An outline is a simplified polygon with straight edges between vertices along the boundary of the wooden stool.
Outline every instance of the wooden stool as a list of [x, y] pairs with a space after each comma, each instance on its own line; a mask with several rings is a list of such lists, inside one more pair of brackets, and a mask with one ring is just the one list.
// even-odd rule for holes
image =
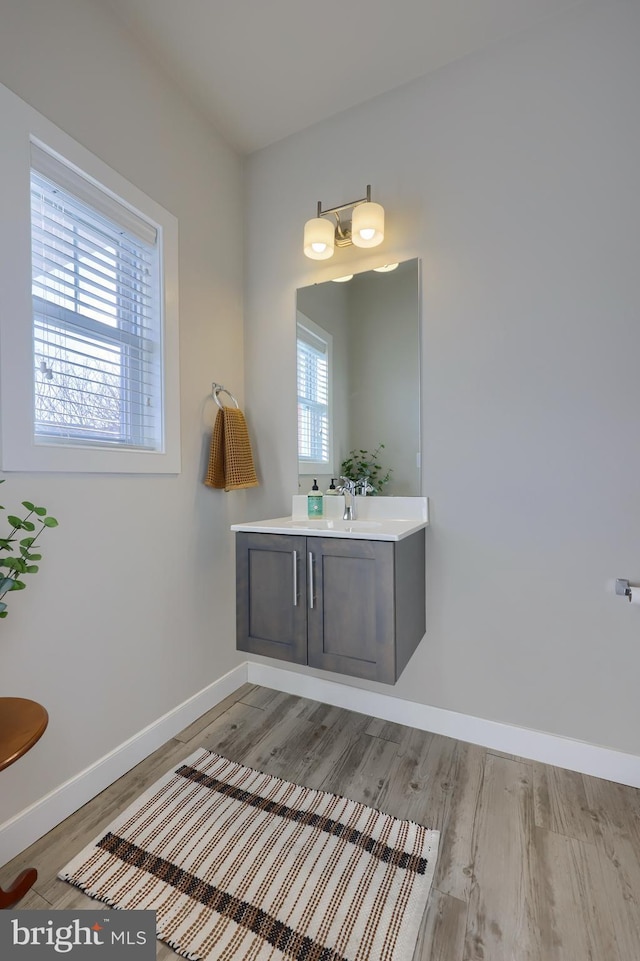
[[[37, 742], [44, 732], [48, 723], [48, 714], [43, 706], [31, 700], [12, 697], [0, 697], [0, 770], [4, 769], [24, 755]], [[0, 909], [10, 908], [18, 902], [31, 887], [37, 878], [37, 871], [30, 867], [21, 873], [6, 892], [0, 886]]]

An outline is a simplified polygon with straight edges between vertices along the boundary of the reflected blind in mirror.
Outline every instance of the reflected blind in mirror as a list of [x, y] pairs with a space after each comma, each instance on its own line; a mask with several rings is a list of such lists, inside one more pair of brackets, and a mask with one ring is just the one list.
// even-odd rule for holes
[[330, 359], [330, 334], [325, 340], [321, 335], [298, 323], [297, 328], [297, 388], [298, 410], [298, 456], [300, 462], [329, 469], [330, 451], [330, 413], [329, 409]]

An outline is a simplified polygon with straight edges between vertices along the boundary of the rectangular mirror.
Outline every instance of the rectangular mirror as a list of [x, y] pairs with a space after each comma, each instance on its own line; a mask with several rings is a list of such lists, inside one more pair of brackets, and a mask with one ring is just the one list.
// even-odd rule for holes
[[[361, 462], [372, 460], [379, 468], [370, 473], [378, 494], [398, 496], [420, 496], [421, 490], [420, 413], [420, 305], [419, 260], [413, 259], [390, 269], [365, 271], [341, 282], [333, 280], [297, 290], [297, 372], [299, 489], [306, 494], [317, 477], [320, 490], [327, 491], [332, 478], [339, 478], [353, 450]], [[354, 464], [352, 473], [366, 473]]]

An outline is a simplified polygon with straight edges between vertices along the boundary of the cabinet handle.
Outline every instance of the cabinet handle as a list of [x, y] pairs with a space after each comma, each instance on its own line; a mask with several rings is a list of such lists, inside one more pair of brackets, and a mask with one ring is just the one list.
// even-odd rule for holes
[[309, 589], [309, 608], [314, 609], [314, 556], [312, 552], [308, 552]]
[[293, 605], [294, 607], [298, 606], [298, 554], [297, 550], [293, 550], [292, 554], [293, 560]]

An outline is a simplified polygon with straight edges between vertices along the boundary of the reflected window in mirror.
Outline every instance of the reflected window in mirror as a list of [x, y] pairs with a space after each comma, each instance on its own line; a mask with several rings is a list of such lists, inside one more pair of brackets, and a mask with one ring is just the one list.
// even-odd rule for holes
[[315, 474], [325, 475], [333, 471], [332, 426], [333, 337], [330, 333], [299, 312], [297, 322], [297, 392], [299, 473], [304, 475]]

